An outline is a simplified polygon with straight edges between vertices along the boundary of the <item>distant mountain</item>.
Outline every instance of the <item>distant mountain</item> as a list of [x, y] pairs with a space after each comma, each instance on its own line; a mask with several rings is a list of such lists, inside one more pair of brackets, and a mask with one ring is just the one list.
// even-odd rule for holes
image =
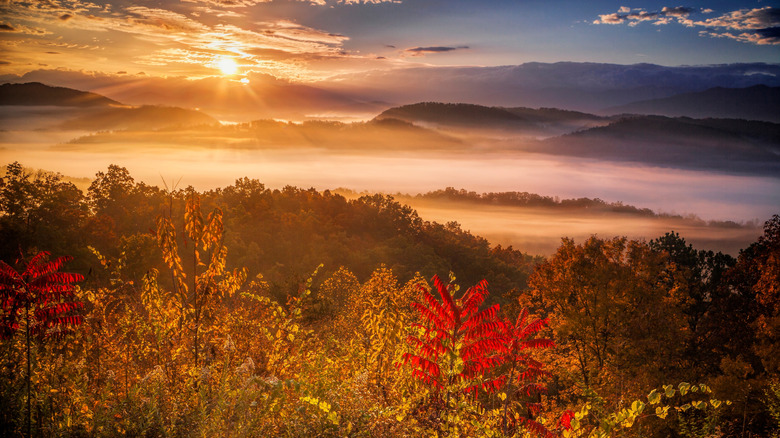
[[780, 87], [780, 64], [752, 63], [695, 66], [663, 66], [651, 64], [621, 65], [617, 64], [563, 62], [555, 63], [532, 62], [519, 65], [484, 67], [425, 67], [387, 70], [347, 74], [311, 85], [344, 93], [359, 93], [364, 99], [406, 103], [423, 101], [462, 102], [491, 106], [552, 107], [590, 112], [643, 100], [664, 98], [683, 93], [703, 91], [715, 87], [742, 88], [758, 85]]
[[[9, 83], [0, 85], [0, 105], [20, 105], [30, 107], [46, 107], [39, 110], [17, 111], [27, 124], [33, 123], [28, 119], [41, 118], [40, 128], [52, 128], [70, 130], [104, 131], [111, 130], [149, 130], [179, 126], [183, 127], [188, 126], [218, 124], [217, 120], [208, 115], [198, 111], [175, 107], [145, 105], [137, 107], [130, 107], [98, 94], [63, 87], [51, 86], [36, 82], [15, 84]], [[6, 114], [10, 118], [15, 118], [16, 114]]]
[[297, 120], [324, 118], [349, 120], [353, 118], [364, 120], [393, 105], [364, 98], [360, 94], [331, 91], [313, 85], [287, 81], [265, 74], [251, 73], [247, 76], [248, 84], [221, 77], [208, 77], [194, 80], [177, 77], [164, 78], [147, 75], [125, 75], [87, 74], [75, 71], [47, 70], [35, 70], [21, 75], [0, 75], [0, 81], [19, 83], [32, 81], [55, 84], [77, 89], [86, 89], [110, 97], [128, 105], [157, 105], [196, 108], [217, 116], [222, 120], [249, 121], [260, 118], [271, 118]]
[[780, 87], [770, 87], [763, 85], [757, 85], [746, 88], [726, 88], [718, 87], [699, 92], [686, 93], [660, 99], [645, 100], [607, 109], [602, 112], [609, 114], [618, 114], [622, 113], [637, 114], [649, 114], [671, 116], [684, 116], [698, 118], [732, 118], [780, 122]]
[[704, 169], [775, 176], [780, 176], [780, 124], [766, 122], [729, 119], [708, 119], [672, 118], [660, 116], [634, 116], [620, 119], [606, 126], [593, 128], [523, 146], [522, 150], [552, 154], [576, 156], [608, 160], [632, 161], [671, 167], [694, 169]]
[[431, 102], [425, 102], [410, 105], [406, 105], [389, 109], [378, 115], [375, 119], [395, 119], [402, 120], [412, 123], [422, 123], [448, 126], [485, 127], [504, 128], [508, 127], [521, 128], [527, 128], [533, 126], [525, 118], [501, 108], [459, 103], [455, 104]]
[[754, 63], [672, 67], [649, 64], [622, 65], [618, 64], [566, 62], [552, 63], [531, 62], [519, 65], [479, 67], [416, 67], [349, 73], [305, 84], [256, 73], [248, 74], [247, 83], [216, 77], [193, 80], [177, 77], [162, 78], [139, 74], [135, 75], [86, 74], [80, 71], [36, 70], [21, 75], [0, 75], [0, 82], [42, 82], [96, 92], [130, 105], [152, 104], [199, 108], [221, 118], [247, 121], [258, 118], [277, 118], [297, 120], [354, 115], [361, 120], [394, 106], [417, 102], [459, 102], [500, 107], [558, 108], [591, 112], [644, 100], [660, 99], [684, 93], [699, 92], [715, 87], [744, 88], [756, 85], [780, 87], [780, 64]]
[[139, 107], [113, 107], [89, 112], [70, 120], [63, 122], [59, 127], [63, 129], [74, 130], [103, 131], [108, 130], [151, 130], [172, 127], [181, 127], [201, 125], [212, 125], [220, 123], [215, 119], [198, 111], [174, 107], [152, 106], [143, 106]]
[[557, 135], [604, 123], [605, 118], [587, 113], [546, 108], [538, 109], [520, 107], [516, 108], [489, 107], [474, 104], [425, 102], [388, 109], [377, 116], [376, 120], [391, 119], [403, 120], [412, 123], [442, 128], [462, 128], [483, 130], [488, 129], [515, 130], [530, 135]]
[[597, 122], [604, 121], [604, 117], [588, 113], [554, 108], [541, 108], [537, 109], [522, 107], [506, 108], [506, 110], [527, 120], [537, 123], [542, 124], [561, 123], [565, 124], [582, 121]]
[[185, 145], [189, 147], [198, 147], [244, 149], [271, 149], [316, 148], [340, 150], [367, 151], [414, 150], [461, 150], [468, 147], [458, 139], [396, 119], [385, 119], [366, 122], [346, 123], [334, 121], [307, 121], [299, 124], [270, 120], [261, 120], [233, 125], [202, 125], [186, 129], [174, 129], [98, 132], [71, 140], [70, 145], [126, 144], [159, 146], [164, 145]]
[[36, 82], [14, 84], [8, 83], [0, 85], [0, 105], [43, 106], [89, 107], [120, 105], [120, 103], [98, 94], [61, 87], [50, 86]]

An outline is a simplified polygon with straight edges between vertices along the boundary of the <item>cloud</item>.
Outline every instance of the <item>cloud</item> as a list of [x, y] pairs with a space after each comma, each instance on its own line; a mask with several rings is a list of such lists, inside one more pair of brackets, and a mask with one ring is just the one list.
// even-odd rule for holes
[[[313, 80], [322, 76], [322, 72], [315, 75], [310, 66], [311, 62], [334, 61], [360, 59], [359, 55], [346, 52], [343, 46], [349, 36], [325, 31], [283, 19], [269, 19], [265, 21], [236, 21], [252, 11], [232, 8], [255, 5], [266, 0], [189, 0], [157, 3], [157, 7], [143, 6], [132, 2], [109, 6], [99, 6], [80, 0], [42, 0], [36, 3], [23, 0], [0, 0], [8, 3], [6, 17], [8, 21], [0, 22], [0, 32], [38, 34], [55, 33], [62, 36], [57, 41], [69, 49], [80, 50], [84, 44], [75, 45], [71, 35], [82, 35], [86, 32], [95, 32], [93, 40], [106, 53], [115, 53], [117, 58], [112, 67], [134, 69], [142, 64], [157, 73], [189, 75], [194, 78], [218, 74], [217, 60], [225, 56], [233, 57], [241, 67], [241, 75], [254, 70], [282, 76], [291, 75], [302, 80]], [[136, 56], [119, 58], [120, 45], [142, 48]], [[32, 48], [42, 43], [29, 40], [22, 43]], [[176, 66], [175, 70], [166, 71], [165, 66]], [[110, 58], [103, 58], [104, 63], [111, 62]], [[21, 23], [37, 25], [30, 28]], [[113, 47], [106, 46], [109, 41], [114, 43]]]
[[26, 25], [19, 25], [17, 24], [13, 25], [6, 23], [0, 23], [0, 32], [5, 32], [26, 34], [33, 35], [47, 35], [52, 33], [42, 28], [25, 26]]
[[[215, 7], [230, 8], [242, 8], [254, 6], [261, 3], [269, 3], [274, 0], [181, 0], [190, 3], [208, 4]], [[402, 0], [294, 0], [300, 3], [306, 3], [317, 6], [340, 5], [366, 5], [388, 3], [402, 3]]]
[[599, 19], [595, 20], [593, 24], [622, 24], [626, 23], [630, 26], [636, 26], [639, 22], [652, 21], [661, 24], [665, 24], [669, 22], [672, 17], [687, 17], [694, 9], [681, 6], [672, 8], [665, 7], [659, 12], [649, 12], [640, 8], [631, 9], [622, 5], [616, 13], [599, 15]]
[[736, 10], [714, 17], [701, 20], [695, 20], [690, 17], [696, 13], [709, 14], [713, 13], [713, 9], [696, 9], [682, 6], [674, 7], [663, 7], [661, 11], [649, 12], [643, 9], [630, 9], [622, 5], [616, 13], [599, 15], [598, 19], [592, 22], [596, 24], [627, 24], [633, 27], [642, 22], [651, 22], [656, 25], [665, 25], [675, 21], [688, 27], [703, 27], [707, 29], [699, 32], [699, 36], [706, 36], [731, 39], [743, 42], [761, 45], [780, 45], [780, 9], [769, 6], [761, 8]]
[[733, 30], [743, 30], [747, 29], [756, 30], [766, 29], [780, 26], [780, 9], [767, 6], [763, 8], [749, 10], [745, 9], [735, 11], [716, 17], [695, 23], [695, 24], [708, 27], [716, 27], [725, 28]]
[[260, 3], [266, 3], [272, 0], [182, 0], [183, 2], [192, 3], [208, 4], [216, 7], [231, 8], [239, 8], [250, 7], [256, 5]]
[[423, 56], [430, 53], [441, 53], [470, 48], [467, 46], [459, 46], [455, 47], [445, 46], [430, 46], [428, 47], [419, 47], [409, 48], [403, 51], [413, 56]]
[[661, 14], [665, 16], [678, 17], [686, 17], [695, 11], [695, 9], [688, 7], [679, 6], [677, 7], [663, 7], [661, 13]]
[[385, 3], [402, 3], [402, 0], [337, 0], [337, 4], [356, 5], [380, 4]]
[[201, 6], [196, 8], [195, 7], [196, 11], [192, 12], [192, 16], [200, 17], [201, 13], [218, 17], [230, 17], [237, 18], [244, 17], [245, 14], [237, 12], [233, 10], [217, 9], [207, 6]]
[[114, 27], [118, 30], [131, 31], [134, 29], [143, 28], [162, 33], [180, 33], [187, 34], [207, 31], [208, 27], [181, 14], [164, 9], [150, 8], [139, 6], [134, 6], [124, 9], [128, 13], [127, 20], [128, 26], [123, 23], [116, 20], [105, 20], [107, 27]]

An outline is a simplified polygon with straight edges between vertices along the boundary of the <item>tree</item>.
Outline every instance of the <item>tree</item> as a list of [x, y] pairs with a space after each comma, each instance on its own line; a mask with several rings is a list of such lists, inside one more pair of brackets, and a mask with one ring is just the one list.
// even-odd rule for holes
[[133, 193], [136, 185], [134, 180], [126, 168], [111, 164], [108, 168], [107, 172], [98, 172], [94, 180], [88, 189], [90, 204], [96, 214], [106, 214], [110, 216], [118, 216], [126, 213], [130, 206], [126, 204], [127, 197]]
[[753, 325], [756, 335], [757, 342], [755, 349], [762, 362], [762, 366], [769, 374], [776, 374], [780, 372], [780, 215], [774, 215], [764, 226], [764, 233], [757, 241], [741, 252], [738, 261], [733, 278], [734, 284], [742, 294], [754, 297], [757, 316]]
[[730, 292], [725, 281], [726, 273], [737, 261], [729, 255], [717, 252], [695, 249], [676, 233], [670, 232], [648, 243], [650, 248], [666, 255], [665, 282], [670, 290], [674, 290], [675, 297], [685, 318], [690, 333], [685, 355], [690, 364], [685, 367], [698, 374], [716, 372], [721, 358], [722, 338], [712, 335], [732, 331], [737, 327], [731, 327], [725, 331], [719, 329], [726, 323], [734, 319], [728, 306], [724, 306], [724, 301], [729, 299]]
[[27, 372], [26, 377], [27, 399], [27, 436], [31, 436], [31, 338], [35, 336], [41, 338], [62, 338], [76, 326], [80, 325], [84, 319], [75, 312], [83, 307], [83, 303], [74, 300], [74, 284], [84, 279], [80, 274], [59, 272], [60, 268], [73, 258], [65, 256], [49, 261], [49, 253], [41, 252], [28, 261], [21, 273], [5, 262], [0, 260], [0, 301], [3, 313], [0, 328], [0, 339], [11, 339], [19, 329], [20, 322], [24, 323]]
[[79, 250], [82, 227], [88, 213], [82, 192], [70, 182], [63, 181], [62, 175], [45, 171], [30, 172], [17, 162], [6, 165], [5, 175], [0, 178], [0, 240], [5, 244], [0, 247], [0, 259], [10, 260], [22, 254], [34, 254], [38, 252], [36, 248], [45, 247], [57, 253], [72, 253]]
[[[232, 295], [246, 279], [246, 269], [236, 269], [231, 272], [226, 271], [227, 248], [222, 243], [223, 235], [222, 212], [217, 208], [205, 218], [202, 215], [199, 198], [193, 192], [187, 199], [185, 214], [185, 237], [190, 253], [185, 255], [180, 254], [175, 227], [170, 219], [162, 216], [158, 217], [157, 236], [158, 244], [162, 252], [163, 258], [171, 270], [174, 281], [174, 289], [179, 298], [179, 304], [182, 315], [182, 324], [186, 319], [193, 332], [193, 351], [194, 363], [197, 368], [199, 362], [201, 327], [204, 318], [210, 315], [214, 306], [226, 296]], [[184, 256], [192, 269], [186, 273], [183, 264]]]
[[[162, 190], [134, 180], [126, 168], [111, 164], [106, 172], [98, 172], [94, 180], [88, 189], [88, 202], [93, 214], [90, 227], [95, 226], [101, 228], [102, 234], [109, 236], [113, 234], [124, 235], [129, 235], [137, 233], [145, 233], [154, 228], [154, 218], [162, 212], [170, 208], [172, 197], [168, 197]], [[113, 247], [102, 242], [98, 234], [93, 245], [97, 247], [104, 253], [108, 254]], [[168, 210], [168, 216], [173, 214]]]
[[762, 401], [773, 377], [780, 373], [780, 216], [775, 214], [764, 226], [764, 234], [755, 242], [740, 252], [736, 265], [726, 274], [728, 293], [713, 310], [712, 328], [718, 352], [723, 356], [720, 365], [720, 374], [714, 380], [712, 386], [715, 391], [722, 394], [738, 394], [731, 397], [734, 402], [725, 422], [725, 433], [738, 434], [748, 431], [754, 434], [765, 435], [774, 428], [771, 412]]
[[564, 239], [557, 252], [548, 261], [537, 266], [529, 282], [534, 298], [546, 314], [558, 322], [554, 328], [554, 339], [558, 347], [555, 354], [560, 369], [575, 369], [576, 373], [560, 375], [561, 379], [575, 379], [568, 385], [573, 388], [580, 386], [586, 394], [593, 390], [609, 399], [616, 400], [623, 396], [635, 396], [644, 388], [661, 384], [660, 378], [678, 373], [685, 338], [684, 321], [666, 278], [664, 255], [649, 248], [643, 241], [629, 241], [625, 238], [603, 239], [592, 237], [580, 245], [569, 239]]

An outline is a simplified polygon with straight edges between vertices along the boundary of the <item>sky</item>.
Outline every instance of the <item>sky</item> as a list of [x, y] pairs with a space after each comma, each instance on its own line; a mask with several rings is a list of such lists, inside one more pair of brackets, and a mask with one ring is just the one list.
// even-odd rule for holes
[[116, 0], [0, 0], [0, 75], [19, 75], [38, 70], [78, 71], [123, 76], [175, 77], [197, 79], [213, 76], [246, 83], [255, 75], [268, 75], [285, 81], [309, 83], [348, 74], [413, 67], [514, 65], [529, 62], [597, 62], [623, 64], [648, 63], [670, 66], [780, 61], [780, 8], [770, 1], [690, 1], [684, 4], [654, 1], [434, 0], [165, 0], [136, 1]]

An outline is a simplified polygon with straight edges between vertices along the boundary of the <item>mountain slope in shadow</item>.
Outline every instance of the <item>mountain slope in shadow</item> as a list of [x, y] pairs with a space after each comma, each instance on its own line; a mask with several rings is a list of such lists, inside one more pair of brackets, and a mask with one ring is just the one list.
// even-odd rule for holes
[[756, 85], [748, 88], [713, 88], [700, 92], [686, 93], [660, 99], [646, 100], [615, 107], [604, 110], [605, 114], [648, 114], [670, 116], [684, 116], [696, 118], [731, 118], [766, 121], [780, 123], [780, 87], [771, 87], [764, 85]]
[[377, 120], [392, 118], [444, 130], [451, 129], [462, 131], [471, 130], [484, 131], [489, 130], [512, 131], [517, 134], [540, 136], [558, 135], [584, 128], [604, 124], [607, 118], [591, 114], [548, 108], [535, 109], [521, 107], [513, 108], [493, 107], [471, 104], [453, 103], [425, 102], [391, 108], [376, 116]]
[[2, 125], [4, 129], [41, 129], [98, 131], [121, 130], [145, 130], [165, 128], [176, 126], [212, 125], [219, 123], [216, 119], [198, 111], [176, 107], [156, 106], [126, 106], [119, 102], [98, 94], [62, 87], [51, 86], [40, 83], [0, 84], [0, 113], [8, 121]]
[[70, 88], [50, 86], [37, 82], [15, 84], [9, 83], [0, 85], [0, 105], [39, 106], [87, 107], [96, 107], [122, 104], [99, 94], [76, 90]]
[[780, 177], [780, 124], [732, 119], [710, 119], [672, 118], [660, 116], [635, 116], [621, 119], [607, 126], [594, 128], [549, 139], [524, 147], [526, 151], [609, 160], [637, 162], [668, 167], [715, 170], [736, 173], [757, 174]]

